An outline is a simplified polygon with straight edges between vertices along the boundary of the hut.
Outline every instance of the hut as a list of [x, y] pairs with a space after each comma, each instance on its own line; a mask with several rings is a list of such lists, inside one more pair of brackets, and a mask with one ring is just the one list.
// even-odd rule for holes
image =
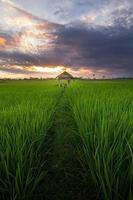
[[61, 88], [63, 86], [64, 87], [70, 84], [70, 83], [73, 78], [73, 76], [67, 72], [65, 70], [64, 72], [60, 74], [55, 78], [58, 80], [58, 84]]

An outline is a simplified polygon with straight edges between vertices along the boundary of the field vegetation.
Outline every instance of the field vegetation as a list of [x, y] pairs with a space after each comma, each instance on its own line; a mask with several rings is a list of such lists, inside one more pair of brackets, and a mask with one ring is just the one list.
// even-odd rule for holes
[[90, 178], [90, 174], [97, 187], [98, 190], [101, 194], [101, 199], [110, 199], [114, 200], [121, 199], [132, 199], [133, 167], [133, 83], [129, 81], [130, 82], [98, 82], [90, 83], [84, 82], [76, 83], [70, 88], [68, 93], [69, 97], [70, 104], [73, 111], [74, 118], [78, 127], [79, 135], [81, 142], [79, 146], [79, 143], [77, 149], [78, 153], [80, 162], [83, 167], [84, 171], [84, 179], [88, 180], [88, 185]]
[[45, 166], [46, 162], [46, 154], [49, 149], [45, 149], [44, 141], [48, 130], [52, 125], [53, 117], [55, 111], [58, 98], [60, 94], [59, 89], [54, 87], [52, 83], [43, 82], [30, 82], [8, 82], [0, 86], [0, 199], [33, 199], [33, 195], [39, 184], [45, 177], [47, 170]]
[[74, 81], [66, 88], [58, 87], [56, 81], [38, 81], [6, 81], [0, 85], [0, 200], [31, 200], [29, 199], [63, 200], [70, 199], [75, 200], [85, 200], [89, 199], [98, 200], [133, 200], [132, 188], [133, 184], [133, 81], [78, 81]]

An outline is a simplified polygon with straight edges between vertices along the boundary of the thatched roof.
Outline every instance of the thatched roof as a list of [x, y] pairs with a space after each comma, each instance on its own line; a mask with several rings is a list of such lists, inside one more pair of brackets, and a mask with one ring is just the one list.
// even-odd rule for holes
[[73, 79], [73, 76], [67, 72], [65, 70], [64, 72], [57, 76], [56, 78], [59, 79]]

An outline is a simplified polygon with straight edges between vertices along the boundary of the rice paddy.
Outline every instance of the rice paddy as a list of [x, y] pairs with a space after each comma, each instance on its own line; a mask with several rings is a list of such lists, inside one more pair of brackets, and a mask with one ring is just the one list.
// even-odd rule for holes
[[98, 199], [99, 200], [133, 200], [133, 195], [132, 191], [133, 183], [133, 81], [95, 81], [79, 81], [74, 80], [67, 88], [58, 87], [56, 81], [6, 81], [0, 85], [0, 199], [3, 200], [9, 199], [14, 200], [29, 199], [63, 200], [67, 199], [78, 200]]

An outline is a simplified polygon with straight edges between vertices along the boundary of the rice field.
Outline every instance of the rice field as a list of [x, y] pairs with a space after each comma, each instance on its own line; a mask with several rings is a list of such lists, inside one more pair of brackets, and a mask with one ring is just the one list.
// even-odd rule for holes
[[[87, 180], [87, 175], [91, 174], [92, 178], [96, 185], [99, 192], [101, 192], [101, 199], [110, 199], [114, 200], [121, 199], [132, 199], [133, 167], [133, 86], [132, 82], [112, 82], [108, 83], [104, 82], [100, 83], [99, 82], [91, 83], [80, 83], [75, 85], [69, 90], [69, 94], [70, 104], [72, 108], [74, 117], [79, 131], [79, 135], [81, 142], [77, 149], [79, 155], [79, 159], [84, 169], [84, 175]], [[89, 178], [88, 183], [89, 185]]]
[[86, 81], [74, 80], [66, 89], [58, 87], [56, 81], [41, 81], [7, 81], [0, 83], [0, 199], [3, 200], [9, 199], [14, 200], [36, 199], [65, 200], [65, 199], [80, 200], [96, 199], [101, 200], [133, 200], [133, 195], [132, 191], [133, 185], [133, 81]]
[[29, 82], [11, 82], [0, 85], [0, 89], [0, 154], [0, 199], [28, 199], [32, 198], [35, 191], [40, 181], [44, 179], [47, 170], [45, 167], [47, 150], [45, 150], [44, 141], [48, 130], [51, 126], [59, 94], [58, 88], [54, 88], [51, 83], [45, 83], [37, 82], [39, 83]]

